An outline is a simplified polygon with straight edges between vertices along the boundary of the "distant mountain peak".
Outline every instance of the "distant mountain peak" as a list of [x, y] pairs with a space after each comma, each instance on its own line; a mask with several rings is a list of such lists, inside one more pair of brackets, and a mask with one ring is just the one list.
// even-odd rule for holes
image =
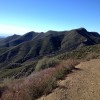
[[11, 36], [19, 36], [21, 35], [14, 34]]
[[75, 30], [82, 31], [86, 32], [88, 31], [84, 28], [82, 27]]
[[45, 33], [47, 34], [56, 33], [58, 31], [50, 30]]
[[37, 32], [31, 31], [23, 35], [32, 35]]

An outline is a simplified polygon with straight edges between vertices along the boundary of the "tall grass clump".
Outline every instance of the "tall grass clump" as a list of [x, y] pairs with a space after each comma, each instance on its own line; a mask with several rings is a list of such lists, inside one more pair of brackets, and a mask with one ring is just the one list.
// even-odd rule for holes
[[68, 74], [71, 72], [73, 71], [71, 70], [75, 69], [75, 66], [80, 63], [76, 60], [68, 59], [70, 60], [64, 60], [56, 67], [55, 76], [57, 80], [62, 79]]
[[46, 57], [41, 60], [39, 60], [36, 66], [35, 70], [38, 71], [48, 68], [57, 66], [57, 64], [61, 63], [59, 62], [61, 61], [56, 58], [48, 58]]

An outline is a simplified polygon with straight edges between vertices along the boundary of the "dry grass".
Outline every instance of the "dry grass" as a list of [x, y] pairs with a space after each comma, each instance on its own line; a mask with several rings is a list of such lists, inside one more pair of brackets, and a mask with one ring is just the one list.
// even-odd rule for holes
[[93, 59], [95, 59], [99, 58], [99, 54], [95, 53], [96, 52], [92, 52], [88, 54], [87, 55], [85, 59], [88, 60], [86, 61]]
[[59, 88], [55, 89], [51, 94], [47, 96], [43, 96], [37, 100], [100, 100], [100, 59], [92, 59], [94, 60], [86, 61], [85, 61], [81, 63], [77, 66], [75, 67], [82, 70], [78, 71], [76, 71], [72, 74], [68, 75], [68, 77], [63, 80], [59, 81], [58, 80]]
[[39, 97], [43, 95], [47, 95], [48, 93], [53, 92], [51, 91], [57, 87], [57, 80], [62, 79], [70, 72], [71, 72], [75, 65], [79, 63], [78, 62], [73, 60], [68, 60], [70, 61], [62, 61], [61, 64], [60, 64], [54, 68], [49, 68], [33, 74], [26, 78], [25, 79], [15, 80], [13, 82], [9, 82], [4, 86], [8, 87], [4, 89], [2, 88], [0, 88], [0, 92], [2, 96], [1, 99], [2, 100], [34, 100]]

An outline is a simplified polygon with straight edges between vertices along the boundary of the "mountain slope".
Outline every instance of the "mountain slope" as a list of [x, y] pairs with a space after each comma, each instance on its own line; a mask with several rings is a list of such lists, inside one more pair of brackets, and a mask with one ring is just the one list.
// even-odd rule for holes
[[8, 37], [2, 41], [0, 41], [1, 43], [0, 47], [10, 47], [18, 45], [21, 43], [32, 40], [36, 35], [37, 35], [39, 34], [32, 31], [28, 33], [27, 33], [24, 35], [23, 36], [15, 35]]
[[45, 33], [40, 33], [30, 32], [22, 36], [21, 36], [18, 38], [9, 42], [8, 45], [13, 47], [9, 49], [9, 50], [4, 53], [0, 55], [0, 62], [9, 61], [7, 60], [11, 61], [13, 60], [15, 62], [19, 62], [26, 61], [28, 59], [40, 56], [42, 56], [46, 55], [60, 51], [70, 51], [83, 46], [98, 44], [100, 43], [100, 35], [94, 32], [88, 32], [86, 29], [82, 28], [81, 29], [77, 29], [69, 31], [58, 32], [54, 31], [48, 31], [48, 32], [44, 34]]
[[8, 43], [20, 37], [20, 35], [13, 34], [15, 35], [11, 36], [10, 36], [0, 41], [0, 47], [8, 47]]
[[[56, 57], [57, 55], [57, 59], [65, 59], [72, 58], [79, 59], [83, 58], [84, 60], [89, 54], [90, 59], [91, 57], [91, 54], [95, 54], [96, 55], [92, 55], [93, 57], [96, 56], [96, 59], [99, 54], [100, 54], [100, 49], [99, 51], [100, 45], [100, 35], [97, 33], [93, 32], [89, 32], [85, 29], [83, 28], [79, 28], [81, 29], [76, 29], [68, 31], [56, 32], [58, 31], [49, 31], [45, 33], [40, 33], [30, 32], [22, 36], [15, 37], [11, 39], [10, 40], [8, 36], [8, 42], [4, 42], [7, 44], [11, 44], [9, 46], [5, 45], [4, 48], [2, 45], [0, 48], [0, 74], [1, 78], [8, 77], [9, 75], [9, 77], [13, 76], [18, 78], [22, 76], [28, 75], [32, 72], [34, 71], [36, 63], [37, 63], [39, 59], [43, 58], [44, 56], [51, 57]], [[7, 38], [6, 38], [2, 41], [7, 41]]]
[[0, 41], [4, 39], [6, 37], [0, 36]]

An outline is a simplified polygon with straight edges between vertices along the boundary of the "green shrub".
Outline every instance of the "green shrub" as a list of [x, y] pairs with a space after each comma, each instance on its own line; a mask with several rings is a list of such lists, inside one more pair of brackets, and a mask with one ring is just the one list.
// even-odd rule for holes
[[37, 71], [48, 68], [53, 67], [54, 67], [58, 64], [59, 64], [60, 61], [58, 59], [54, 58], [44, 58], [41, 60], [39, 60], [36, 66], [35, 70]]
[[56, 67], [55, 76], [57, 80], [62, 79], [65, 77], [66, 73], [66, 71], [67, 71], [65, 67], [58, 67], [57, 69]]

